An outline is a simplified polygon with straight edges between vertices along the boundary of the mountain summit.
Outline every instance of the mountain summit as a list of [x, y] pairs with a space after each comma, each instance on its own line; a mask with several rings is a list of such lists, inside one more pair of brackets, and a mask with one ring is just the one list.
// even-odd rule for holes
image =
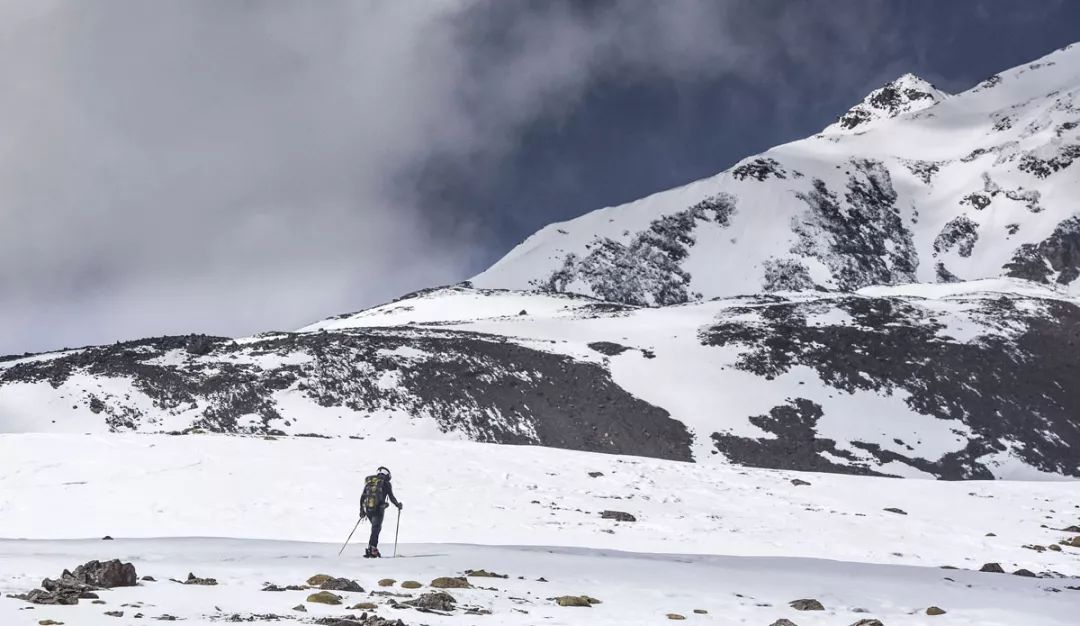
[[944, 282], [1011, 276], [1074, 290], [1080, 269], [1080, 225], [1075, 199], [1080, 196], [1080, 176], [1074, 162], [1080, 159], [1080, 47], [1072, 46], [996, 76], [963, 93], [950, 97], [910, 74], [876, 91], [820, 134], [746, 158], [721, 174], [620, 206], [607, 208], [540, 230], [472, 281], [478, 286], [579, 293], [614, 302], [646, 306], [669, 305], [748, 293], [818, 289], [850, 291], [873, 285]]
[[949, 95], [918, 76], [908, 73], [872, 92], [861, 102], [853, 107], [833, 124], [825, 129], [825, 133], [848, 132], [861, 132], [869, 129], [879, 120], [890, 119], [909, 113], [925, 110], [945, 100]]

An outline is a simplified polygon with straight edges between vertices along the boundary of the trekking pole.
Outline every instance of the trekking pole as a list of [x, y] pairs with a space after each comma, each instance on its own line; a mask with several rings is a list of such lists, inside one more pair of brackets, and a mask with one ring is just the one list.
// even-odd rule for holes
[[394, 552], [393, 557], [396, 558], [397, 554], [398, 537], [400, 526], [401, 508], [398, 508], [396, 523], [395, 533]]
[[348, 544], [359, 525], [364, 518], [365, 517], [361, 516], [352, 530], [349, 534], [346, 541], [339, 552], [338, 556], [342, 556], [341, 555]]

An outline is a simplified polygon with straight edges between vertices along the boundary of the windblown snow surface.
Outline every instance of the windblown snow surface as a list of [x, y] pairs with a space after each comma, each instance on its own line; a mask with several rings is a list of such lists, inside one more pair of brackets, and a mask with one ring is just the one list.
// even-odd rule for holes
[[[21, 593], [89, 559], [121, 558], [157, 581], [100, 592], [104, 605], [83, 600], [76, 606], [37, 606], [0, 596], [0, 623], [29, 626], [43, 619], [86, 625], [138, 624], [166, 614], [200, 625], [274, 614], [291, 623], [364, 612], [347, 608], [365, 601], [378, 606], [365, 612], [411, 624], [655, 624], [672, 612], [700, 624], [770, 624], [785, 617], [800, 625], [853, 624], [864, 618], [887, 624], [1073, 625], [1080, 595], [1080, 550], [1057, 543], [1078, 536], [1060, 529], [1080, 523], [1073, 482], [953, 482], [788, 472], [529, 447], [406, 439], [393, 442], [223, 436], [18, 434], [0, 436], [0, 536], [0, 594]], [[365, 525], [341, 558], [336, 554], [356, 518], [359, 483], [376, 463], [395, 469], [395, 491], [404, 503], [398, 559], [361, 559]], [[444, 616], [391, 605], [408, 600], [370, 592], [424, 594], [435, 577], [460, 575], [471, 569], [506, 574], [509, 578], [470, 578], [472, 589], [449, 589], [460, 607]], [[298, 585], [318, 573], [354, 579], [365, 592], [342, 592], [344, 605], [327, 606], [304, 601], [313, 590], [261, 591], [266, 584]], [[603, 602], [589, 608], [560, 607], [550, 597], [585, 594]], [[984, 562], [999, 562], [1007, 572], [1025, 568], [1043, 578], [976, 572]], [[824, 611], [798, 612], [787, 603], [808, 597], [822, 602]], [[177, 584], [190, 572], [219, 581], [213, 588]], [[383, 552], [393, 553], [393, 509], [383, 533]], [[602, 518], [607, 510], [631, 514], [635, 523]], [[417, 591], [400, 588], [405, 579], [424, 583]], [[948, 611], [943, 617], [927, 616], [930, 605]], [[489, 615], [467, 615], [468, 607], [493, 612]], [[384, 577], [399, 581], [392, 587], [377, 586]], [[123, 610], [122, 619], [103, 614]]]

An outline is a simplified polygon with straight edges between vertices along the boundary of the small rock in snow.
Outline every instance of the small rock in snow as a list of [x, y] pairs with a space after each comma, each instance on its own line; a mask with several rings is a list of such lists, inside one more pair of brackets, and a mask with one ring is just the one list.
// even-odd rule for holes
[[792, 601], [788, 604], [793, 608], [802, 611], [819, 611], [824, 610], [823, 606], [817, 599], [800, 599], [798, 600]]

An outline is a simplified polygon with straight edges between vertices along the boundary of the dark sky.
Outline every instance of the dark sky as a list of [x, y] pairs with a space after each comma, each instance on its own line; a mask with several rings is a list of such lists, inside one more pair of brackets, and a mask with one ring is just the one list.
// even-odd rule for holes
[[1080, 3], [1067, 0], [613, 0], [536, 2], [492, 0], [434, 2], [143, 0], [25, 0], [0, 7], [0, 228], [0, 354], [44, 350], [149, 335], [196, 332], [232, 335], [296, 327], [321, 317], [374, 304], [420, 287], [457, 281], [477, 273], [539, 227], [716, 173], [746, 155], [814, 133], [876, 87], [909, 70], [952, 92], [1080, 39]]

